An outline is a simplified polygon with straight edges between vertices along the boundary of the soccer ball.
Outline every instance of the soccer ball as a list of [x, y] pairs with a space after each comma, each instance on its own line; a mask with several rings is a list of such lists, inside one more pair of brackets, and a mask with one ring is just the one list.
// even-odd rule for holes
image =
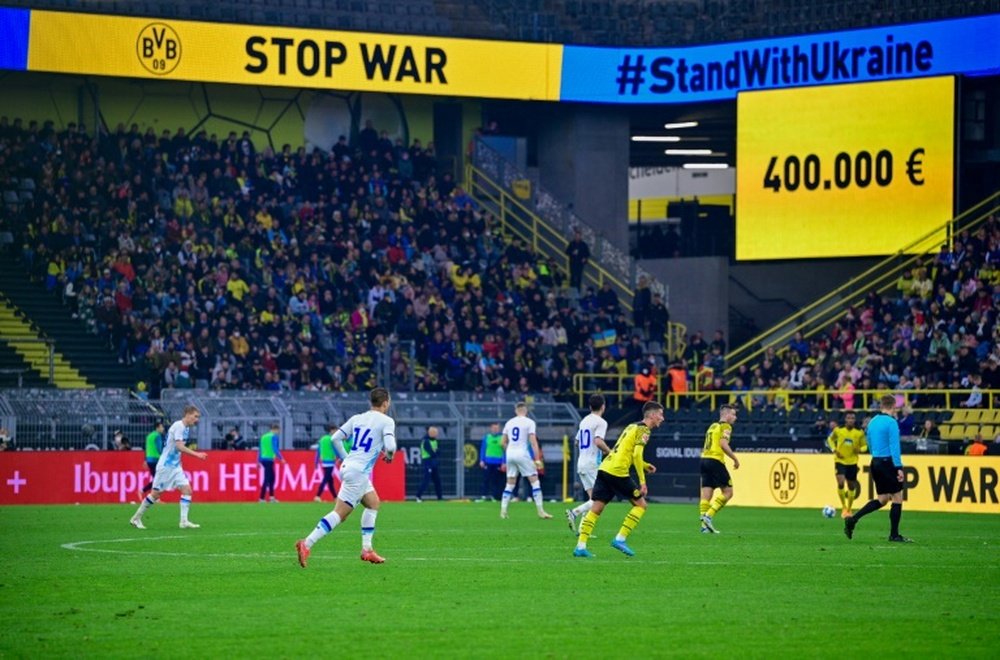
[[827, 518], [834, 518], [836, 511], [833, 507], [828, 505], [823, 508], [822, 511], [823, 516]]

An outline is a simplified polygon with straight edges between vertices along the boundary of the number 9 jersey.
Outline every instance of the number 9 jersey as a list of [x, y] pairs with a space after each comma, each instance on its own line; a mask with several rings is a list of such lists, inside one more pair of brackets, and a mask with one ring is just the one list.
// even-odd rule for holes
[[530, 446], [530, 435], [537, 435], [535, 421], [526, 416], [515, 416], [506, 422], [502, 432], [508, 439], [506, 450], [506, 457], [508, 464], [513, 460], [524, 458], [530, 460], [537, 457], [531, 456], [532, 450]]
[[357, 470], [370, 474], [376, 461], [383, 449], [388, 453], [396, 452], [395, 423], [391, 417], [375, 410], [352, 416], [333, 436], [335, 447], [345, 439], [351, 440], [351, 452], [343, 459], [341, 470]]

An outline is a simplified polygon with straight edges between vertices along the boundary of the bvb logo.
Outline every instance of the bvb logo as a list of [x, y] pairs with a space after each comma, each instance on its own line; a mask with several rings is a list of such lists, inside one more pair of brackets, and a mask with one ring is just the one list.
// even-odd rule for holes
[[473, 444], [466, 443], [464, 446], [464, 464], [466, 468], [470, 468], [476, 465], [479, 459], [478, 450]]
[[772, 495], [779, 504], [785, 505], [793, 501], [798, 492], [799, 484], [799, 476], [797, 467], [790, 459], [782, 458], [775, 462], [771, 469], [769, 486]]
[[179, 37], [174, 29], [164, 23], [151, 23], [141, 30], [136, 43], [137, 55], [144, 68], [155, 75], [165, 75], [170, 73], [178, 66], [181, 56], [181, 45]]

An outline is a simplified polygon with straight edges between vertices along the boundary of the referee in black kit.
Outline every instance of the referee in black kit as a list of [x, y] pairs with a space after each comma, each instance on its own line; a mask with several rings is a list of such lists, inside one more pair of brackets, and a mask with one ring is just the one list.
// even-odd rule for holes
[[844, 531], [848, 539], [852, 538], [856, 525], [861, 518], [881, 508], [891, 499], [889, 542], [909, 543], [913, 541], [899, 533], [899, 526], [902, 510], [904, 473], [901, 459], [900, 436], [898, 423], [894, 416], [895, 399], [894, 395], [883, 395], [880, 400], [880, 413], [871, 419], [867, 428], [868, 441], [872, 457], [871, 472], [875, 485], [877, 496], [856, 513], [845, 518]]

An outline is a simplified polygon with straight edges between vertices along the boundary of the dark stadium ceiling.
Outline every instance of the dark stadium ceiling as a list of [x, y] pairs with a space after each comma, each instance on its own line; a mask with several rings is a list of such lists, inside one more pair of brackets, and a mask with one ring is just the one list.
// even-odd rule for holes
[[635, 167], [646, 167], [681, 166], [685, 163], [699, 162], [735, 164], [736, 106], [733, 101], [677, 106], [642, 106], [633, 108], [630, 113], [630, 166]]

